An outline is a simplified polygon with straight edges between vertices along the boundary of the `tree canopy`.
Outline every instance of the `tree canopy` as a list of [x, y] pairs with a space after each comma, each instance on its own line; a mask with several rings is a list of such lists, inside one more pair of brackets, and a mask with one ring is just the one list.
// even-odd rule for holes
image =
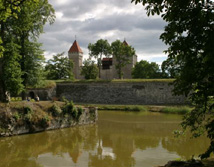
[[85, 78], [86, 79], [96, 79], [98, 76], [99, 70], [97, 66], [94, 61], [91, 60], [91, 59], [87, 59], [89, 60], [85, 60], [83, 63], [83, 66], [81, 72], [81, 76], [82, 74]]
[[52, 57], [54, 58], [47, 61], [47, 66], [46, 64], [45, 69], [47, 73], [47, 79], [53, 80], [62, 79], [73, 79], [73, 75], [72, 71], [73, 63], [68, 57], [64, 56], [64, 53], [60, 53], [60, 54], [55, 55]]
[[116, 62], [115, 67], [117, 70], [118, 75], [120, 79], [123, 77], [123, 73], [122, 68], [126, 66], [126, 65], [130, 63], [130, 59], [135, 55], [135, 49], [130, 46], [119, 40], [115, 40], [117, 41], [112, 42], [111, 47], [112, 53], [115, 58]]
[[162, 78], [160, 70], [159, 65], [154, 62], [149, 63], [149, 62], [145, 60], [141, 60], [141, 61], [136, 63], [135, 67], [133, 68], [132, 75], [133, 78], [140, 78], [149, 79], [158, 78]]
[[101, 39], [100, 39], [94, 44], [89, 43], [88, 48], [89, 49], [89, 53], [90, 57], [93, 57], [97, 59], [97, 62], [99, 70], [99, 79], [100, 77], [100, 72], [102, 64], [102, 56], [108, 57], [109, 55], [110, 57], [111, 51], [111, 47], [107, 40]]
[[176, 79], [174, 83], [174, 92], [177, 94], [184, 94], [190, 98], [195, 107], [195, 109], [186, 116], [182, 124], [184, 130], [189, 128], [195, 137], [199, 136], [206, 131], [207, 135], [210, 139], [210, 146], [205, 153], [201, 155], [201, 158], [205, 158], [210, 156], [210, 154], [214, 152], [214, 93], [214, 40], [214, 2], [211, 0], [181, 0], [177, 1], [167, 0], [132, 0], [132, 2], [141, 3], [146, 6], [147, 13], [148, 15], [161, 14], [161, 17], [168, 23], [160, 38], [170, 47], [164, 52], [168, 54], [167, 64], [168, 68], [176, 72]]
[[[43, 52], [40, 48], [41, 44], [38, 43], [37, 40], [39, 36], [43, 31], [43, 27], [46, 22], [53, 23], [55, 18], [54, 14], [54, 10], [47, 0], [34, 0], [30, 1], [24, 0], [2, 0], [0, 3], [0, 13], [1, 17], [0, 22], [0, 41], [1, 45], [0, 52], [0, 75], [4, 77], [0, 77], [0, 101], [4, 101], [5, 97], [5, 92], [9, 92], [15, 95], [19, 94], [22, 90], [26, 89], [27, 85], [33, 85], [38, 84], [39, 80], [41, 77], [42, 62], [44, 61], [44, 57]], [[8, 85], [15, 85], [17, 87], [11, 86]]]

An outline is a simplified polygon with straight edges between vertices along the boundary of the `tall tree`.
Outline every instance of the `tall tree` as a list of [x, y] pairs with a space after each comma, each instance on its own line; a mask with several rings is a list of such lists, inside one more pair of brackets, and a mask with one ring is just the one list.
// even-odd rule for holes
[[29, 87], [38, 87], [44, 81], [45, 77], [44, 68], [43, 64], [45, 63], [45, 59], [44, 54], [42, 49], [41, 51], [41, 44], [36, 42], [32, 42], [28, 41], [27, 43], [26, 41], [26, 49], [27, 55], [25, 58], [25, 63], [24, 61], [25, 70], [22, 72], [26, 73], [26, 79], [25, 77], [26, 86]]
[[82, 74], [85, 78], [86, 79], [96, 79], [98, 75], [99, 71], [98, 67], [97, 66], [94, 61], [90, 60], [92, 59], [87, 59], [89, 60], [85, 60], [83, 63], [83, 66], [81, 72], [81, 76]]
[[134, 56], [135, 54], [135, 49], [130, 46], [119, 40], [115, 40], [117, 41], [112, 42], [111, 47], [112, 53], [116, 60], [115, 67], [117, 70], [118, 75], [120, 79], [123, 77], [123, 73], [122, 68], [126, 66], [126, 65], [130, 63], [130, 58]]
[[47, 73], [47, 79], [55, 80], [60, 79], [73, 79], [73, 75], [72, 71], [73, 63], [68, 57], [64, 56], [64, 53], [60, 53], [60, 54], [55, 55], [54, 54], [53, 59], [48, 60], [47, 65], [46, 64], [45, 69]]
[[[37, 42], [38, 37], [43, 31], [43, 27], [46, 22], [53, 23], [55, 17], [54, 14], [54, 10], [47, 0], [42, 0], [24, 1], [24, 0], [19, 3], [18, 2], [19, 8], [18, 12], [13, 10], [15, 17], [7, 17], [1, 25], [1, 33], [4, 35], [1, 35], [3, 40], [3, 45], [5, 45], [11, 41], [7, 39], [12, 38], [14, 43], [19, 46], [18, 49], [18, 54], [20, 55], [19, 59], [12, 59], [19, 62], [22, 73], [21, 72], [22, 84], [23, 85], [20, 89], [24, 87], [24, 91], [28, 85], [33, 85], [38, 84], [40, 77], [41, 79], [41, 74], [42, 62], [44, 59], [43, 51], [40, 48], [41, 45]], [[6, 82], [10, 82], [11, 78], [12, 77], [8, 77]], [[25, 99], [25, 93], [23, 90], [22, 98]], [[10, 0], [5, 0], [6, 3]], [[6, 56], [3, 51], [3, 56]], [[2, 71], [3, 76], [5, 71]], [[15, 2], [14, 0], [10, 2]], [[4, 67], [3, 63], [2, 67]]]
[[91, 57], [93, 57], [97, 59], [97, 62], [99, 70], [99, 78], [101, 77], [101, 73], [102, 59], [103, 56], [108, 57], [111, 53], [111, 47], [107, 40], [101, 39], [100, 39], [94, 44], [89, 43], [88, 47], [89, 51], [90, 58]]
[[177, 1], [165, 0], [132, 0], [132, 2], [141, 3], [146, 6], [147, 14], [158, 14], [162, 13], [161, 17], [168, 23], [163, 34], [159, 37], [170, 47], [166, 51], [168, 54], [168, 60], [170, 68], [178, 72], [174, 84], [175, 87], [174, 92], [177, 94], [183, 94], [188, 95], [195, 107], [196, 108], [186, 115], [182, 124], [184, 130], [189, 127], [195, 138], [206, 132], [210, 141], [210, 145], [206, 152], [200, 156], [204, 158], [211, 156], [209, 155], [214, 152], [214, 83], [214, 58], [213, 60], [214, 52], [214, 4], [213, 0], [181, 0]]
[[[18, 14], [18, 19], [12, 20], [13, 24], [12, 25], [14, 35], [16, 36], [17, 42], [20, 46], [21, 64], [21, 68], [23, 73], [22, 77], [25, 90], [28, 85], [38, 84], [39, 80], [37, 79], [41, 78], [41, 73], [38, 72], [41, 71], [41, 64], [44, 59], [43, 51], [40, 48], [41, 44], [38, 44], [37, 40], [40, 34], [43, 33], [43, 26], [44, 26], [46, 22], [53, 23], [55, 17], [54, 13], [54, 9], [52, 7], [48, 2], [48, 0], [40, 0], [36, 3], [32, 4], [27, 1], [23, 3], [22, 7], [21, 5], [21, 10]], [[24, 100], [25, 98], [25, 93], [23, 90], [22, 97]]]
[[161, 74], [159, 67], [159, 65], [154, 62], [149, 63], [149, 62], [145, 60], [141, 60], [141, 61], [136, 63], [135, 67], [133, 69], [132, 74], [133, 78], [143, 78], [147, 79], [156, 78], [160, 78], [162, 77]]
[[[10, 90], [10, 92], [12, 88], [17, 90], [13, 90], [13, 92], [17, 91], [17, 93], [22, 90], [22, 85], [20, 84], [21, 80], [19, 78], [21, 74], [19, 71], [19, 66], [13, 61], [17, 61], [19, 56], [18, 57], [17, 50], [18, 46], [14, 45], [13, 38], [9, 38], [9, 42], [6, 38], [6, 34], [5, 25], [7, 22], [9, 17], [10, 18], [17, 18], [17, 12], [21, 11], [20, 10], [20, 7], [25, 0], [15, 0], [17, 1], [11, 0], [1, 0], [0, 3], [0, 101], [6, 101], [6, 92]], [[13, 57], [12, 58], [10, 54], [14, 54], [15, 56]], [[15, 73], [14, 69], [16, 69], [18, 73], [14, 74]], [[33, 0], [32, 3], [36, 2], [36, 0]], [[6, 75], [11, 74], [11, 77]], [[10, 56], [9, 58], [8, 56], [8, 52]], [[16, 81], [15, 77], [16, 78], [18, 79]], [[17, 85], [15, 87], [14, 83], [15, 84]], [[11, 80], [10, 81], [10, 82], [7, 81]]]
[[162, 75], [167, 77], [167, 76], [171, 78], [175, 78], [179, 75], [179, 71], [177, 69], [173, 68], [175, 65], [172, 61], [173, 60], [168, 59], [164, 61], [163, 61], [161, 66], [162, 74]]

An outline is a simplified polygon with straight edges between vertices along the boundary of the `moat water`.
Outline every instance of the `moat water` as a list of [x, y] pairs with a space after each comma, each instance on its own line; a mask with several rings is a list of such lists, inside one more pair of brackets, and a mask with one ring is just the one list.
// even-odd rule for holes
[[168, 160], [183, 159], [188, 159], [199, 154], [204, 152], [208, 146], [208, 140], [204, 137], [197, 139], [189, 139], [189, 135], [178, 138], [175, 138], [172, 131], [178, 129], [182, 116], [177, 115], [143, 112], [129, 112], [99, 111], [99, 120], [97, 124], [52, 131], [34, 134], [11, 137], [12, 138], [0, 138], [0, 167], [84, 167], [153, 167], [159, 165], [164, 165]]

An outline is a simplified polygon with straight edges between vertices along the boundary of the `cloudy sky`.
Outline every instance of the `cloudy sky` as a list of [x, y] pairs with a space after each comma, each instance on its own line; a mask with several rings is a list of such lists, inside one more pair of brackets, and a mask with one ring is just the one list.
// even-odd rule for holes
[[137, 5], [131, 3], [131, 0], [49, 0], [49, 3], [53, 5], [56, 13], [56, 22], [52, 25], [46, 25], [44, 30], [45, 32], [41, 36], [39, 41], [43, 43], [43, 48], [45, 52], [46, 59], [50, 59], [54, 54], [63, 52], [67, 53], [76, 37], [79, 44], [84, 53], [84, 58], [88, 58], [88, 51], [87, 47], [89, 43], [94, 43], [100, 39], [107, 39], [110, 43], [120, 38], [122, 42], [125, 38], [128, 43], [134, 47], [138, 56], [138, 61], [145, 60], [161, 64], [162, 61], [166, 59], [166, 55], [162, 52], [168, 47], [158, 38], [163, 31], [166, 24], [159, 16], [153, 16], [147, 17], [146, 12], [141, 4]]

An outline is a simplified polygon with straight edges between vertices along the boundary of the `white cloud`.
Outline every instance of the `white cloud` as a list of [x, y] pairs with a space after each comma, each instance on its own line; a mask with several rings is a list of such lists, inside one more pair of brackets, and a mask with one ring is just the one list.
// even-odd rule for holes
[[66, 54], [75, 39], [75, 35], [77, 36], [77, 40], [84, 53], [85, 57], [89, 56], [87, 47], [89, 43], [93, 43], [102, 38], [107, 39], [110, 43], [118, 39], [123, 40], [126, 38], [127, 42], [134, 47], [138, 56], [138, 60], [144, 59], [150, 61], [155, 61], [159, 63], [165, 59], [166, 59], [166, 55], [163, 54], [163, 50], [167, 48], [159, 38], [160, 35], [163, 31], [165, 24], [161, 19], [160, 16], [147, 17], [144, 6], [131, 4], [131, 0], [122, 0], [118, 1], [112, 0], [89, 0], [91, 1], [80, 0], [76, 1], [72, 0], [49, 0], [55, 9], [56, 13], [56, 20], [54, 24], [45, 26], [45, 32], [47, 33], [41, 35], [40, 40], [43, 44], [43, 48], [46, 52], [45, 53], [46, 58], [49, 59], [54, 54], [64, 52]]

